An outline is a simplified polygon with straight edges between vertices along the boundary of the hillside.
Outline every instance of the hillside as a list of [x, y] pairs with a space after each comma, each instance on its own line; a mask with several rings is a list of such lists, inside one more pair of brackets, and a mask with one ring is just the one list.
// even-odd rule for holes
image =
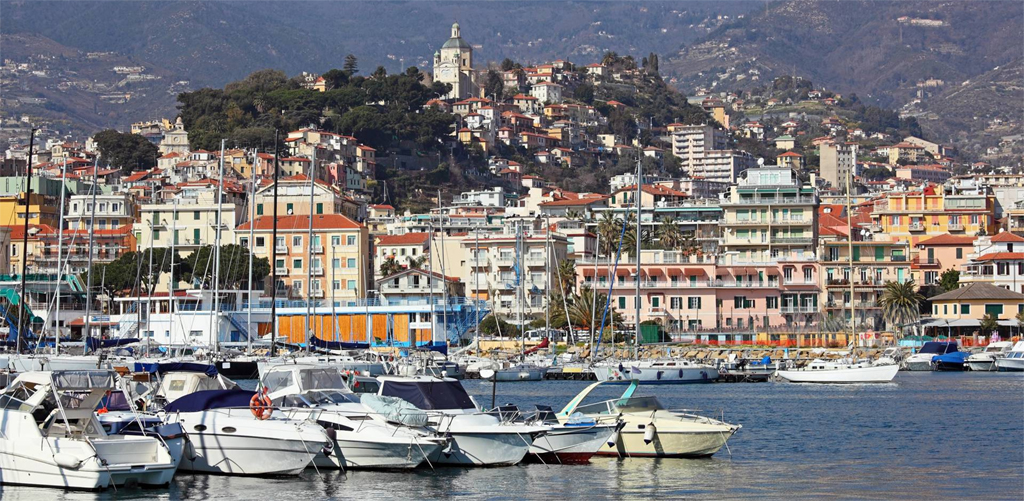
[[[672, 83], [683, 89], [727, 90], [759, 87], [781, 75], [799, 75], [840, 93], [856, 93], [863, 100], [895, 109], [919, 98], [924, 109], [943, 110], [941, 100], [932, 105], [928, 100], [946, 94], [953, 94], [955, 88], [998, 67], [1020, 66], [1021, 34], [1024, 30], [1024, 3], [1008, 1], [966, 2], [903, 1], [899, 2], [790, 0], [774, 3], [758, 13], [723, 25], [705, 38], [683, 49], [663, 63], [663, 72]], [[940, 128], [934, 120], [925, 128], [946, 137], [967, 141], [979, 131], [973, 121], [974, 111], [953, 108], [953, 113], [941, 114], [948, 123]], [[1024, 110], [1024, 101], [1017, 99], [1004, 111], [1019, 118]]]

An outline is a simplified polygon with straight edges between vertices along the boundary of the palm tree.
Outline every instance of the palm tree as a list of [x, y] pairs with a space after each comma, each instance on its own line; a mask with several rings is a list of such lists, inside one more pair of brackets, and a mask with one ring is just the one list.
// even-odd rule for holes
[[[567, 296], [564, 304], [561, 296], [556, 294], [550, 298], [551, 310], [551, 325], [558, 328], [567, 327], [570, 321], [574, 329], [586, 329], [592, 336], [600, 325], [602, 318], [602, 314], [607, 303], [607, 295], [603, 293], [597, 293], [595, 298], [594, 290], [584, 285], [578, 294], [572, 293]], [[615, 311], [613, 307], [609, 305], [609, 315], [605, 322], [605, 327], [612, 327], [621, 324], [621, 315]], [[568, 309], [568, 318], [565, 314]]]
[[556, 267], [556, 271], [561, 293], [564, 294], [572, 292], [574, 288], [577, 279], [576, 268], [576, 261], [571, 259], [567, 259], [559, 262]]
[[599, 250], [599, 254], [610, 256], [613, 250], [617, 248], [621, 229], [621, 221], [616, 218], [609, 210], [600, 219], [597, 226], [597, 231], [600, 236], [601, 242], [601, 247]]
[[657, 230], [658, 238], [662, 248], [668, 250], [674, 250], [678, 248], [682, 242], [682, 234], [677, 226], [670, 217], [665, 217], [661, 219], [660, 224]]
[[380, 272], [383, 277], [388, 277], [402, 271], [402, 267], [393, 256], [389, 256], [381, 263], [380, 268]]
[[917, 291], [915, 280], [911, 279], [905, 282], [886, 282], [882, 296], [878, 301], [882, 311], [884, 320], [891, 326], [899, 325], [906, 326], [915, 323], [919, 318], [919, 310], [921, 302], [926, 298]]
[[569, 209], [566, 213], [566, 219], [577, 221], [582, 221], [585, 219], [583, 214], [579, 211], [575, 209]]

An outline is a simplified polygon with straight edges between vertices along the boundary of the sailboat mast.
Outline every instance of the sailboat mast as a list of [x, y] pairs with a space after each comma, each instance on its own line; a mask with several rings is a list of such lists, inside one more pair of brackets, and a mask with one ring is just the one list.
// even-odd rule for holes
[[[591, 359], [595, 356], [594, 351], [594, 339], [597, 334], [595, 327], [596, 319], [596, 313], [598, 273], [598, 263], [600, 256], [600, 231], [597, 231], [597, 236], [594, 257], [594, 283], [591, 289], [592, 300], [591, 313], [589, 350]], [[586, 236], [586, 230], [584, 226], [585, 234]]]
[[62, 252], [63, 242], [64, 218], [65, 199], [66, 189], [66, 174], [67, 160], [66, 157], [62, 165], [61, 178], [61, 194], [58, 219], [57, 279], [54, 318], [55, 354], [60, 354], [60, 337], [59, 320], [61, 301], [61, 293], [60, 288], [63, 281], [63, 256]]
[[[30, 133], [30, 142], [27, 161], [27, 165], [25, 181], [25, 201], [24, 216], [25, 216], [22, 252], [21, 289], [21, 307], [18, 314], [18, 326], [16, 344], [17, 353], [21, 353], [22, 341], [23, 318], [27, 307], [27, 273], [29, 224], [31, 191], [32, 163], [32, 159], [34, 151], [34, 136], [37, 129], [33, 128]], [[88, 325], [88, 319], [85, 324]]]
[[[440, 190], [438, 190], [438, 203], [439, 213], [440, 235], [440, 256], [441, 261], [440, 266], [442, 293], [442, 308], [443, 331], [446, 347], [449, 343], [448, 334], [447, 314], [448, 302], [445, 269], [444, 240], [444, 212], [442, 207]], [[447, 359], [447, 348], [444, 355]]]
[[[255, 173], [250, 170], [251, 192], [249, 199], [249, 241], [248, 249], [249, 253], [248, 266], [248, 293], [247, 300], [248, 306], [246, 310], [247, 322], [247, 354], [251, 355], [252, 349], [252, 326], [253, 266], [254, 232], [256, 181]], [[256, 151], [254, 148], [253, 153], [253, 163], [255, 163]]]
[[852, 188], [851, 169], [847, 169], [846, 189], [848, 230], [848, 252], [850, 275], [849, 285], [850, 289], [850, 322], [849, 326], [851, 338], [855, 337], [854, 326], [855, 319], [854, 292], [854, 270], [853, 251], [852, 212], [852, 207], [851, 192]]
[[640, 343], [641, 329], [640, 325], [641, 307], [641, 244], [642, 240], [641, 225], [642, 176], [642, 164], [641, 159], [643, 155], [642, 150], [638, 146], [637, 171], [636, 210], [637, 225], [635, 238], [636, 242], [636, 263], [637, 267], [636, 274], [635, 291], [636, 327], [634, 343], [635, 353], [638, 354]]
[[516, 282], [518, 287], [517, 291], [518, 313], [518, 325], [520, 332], [521, 361], [525, 359], [525, 324], [524, 313], [525, 291], [525, 281], [522, 266], [523, 234], [524, 232], [520, 221], [516, 223], [516, 251], [515, 255], [516, 263]]
[[315, 192], [314, 181], [316, 162], [316, 148], [314, 144], [309, 173], [309, 187], [310, 191], [309, 198], [309, 221], [307, 235], [307, 242], [308, 246], [307, 255], [307, 283], [305, 344], [306, 353], [310, 352], [309, 344], [312, 333], [312, 313], [311, 309], [313, 292], [312, 282], [313, 278], [313, 236], [314, 194]]
[[[545, 300], [545, 336], [550, 336], [550, 314], [551, 306], [549, 303], [551, 296], [551, 282], [550, 265], [551, 257], [550, 234], [550, 221], [548, 216], [545, 216], [545, 291], [547, 296]], [[559, 272], [559, 283], [560, 291], [564, 297], [564, 292], [561, 288], [561, 275]], [[549, 341], [552, 352], [554, 349], [554, 344]]]
[[[98, 163], [99, 155], [94, 162], [94, 175], [92, 187], [92, 207], [89, 226], [88, 257], [87, 262], [87, 285], [86, 290], [87, 294], [83, 341], [85, 345], [84, 354], [88, 349], [88, 340], [90, 336], [91, 323], [90, 319], [92, 295], [92, 282], [91, 284], [94, 250], [94, 233], [96, 213], [96, 203], [98, 183]], [[152, 256], [152, 250], [149, 255]]]
[[273, 166], [274, 170], [273, 175], [274, 184], [273, 193], [272, 232], [271, 252], [272, 258], [270, 263], [272, 274], [271, 294], [272, 298], [271, 307], [271, 345], [269, 355], [272, 357], [276, 355], [276, 348], [277, 320], [276, 315], [277, 271], [276, 267], [277, 261], [277, 247], [276, 243], [278, 224], [277, 220], [278, 210], [278, 190], [279, 174], [278, 163], [280, 154], [279, 149], [279, 131], [275, 129], [275, 147], [274, 162]]
[[[219, 351], [220, 318], [219, 285], [221, 244], [222, 212], [224, 193], [224, 166], [225, 140], [222, 138], [220, 152], [219, 179], [217, 197], [218, 202], [217, 206], [214, 254], [214, 264], [213, 268], [214, 272], [213, 283], [213, 309], [211, 313], [211, 331], [214, 341], [214, 353]], [[171, 259], [173, 261], [173, 255]]]

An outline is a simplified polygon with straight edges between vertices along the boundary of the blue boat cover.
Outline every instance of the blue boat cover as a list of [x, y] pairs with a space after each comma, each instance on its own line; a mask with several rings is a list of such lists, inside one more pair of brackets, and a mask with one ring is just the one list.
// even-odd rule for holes
[[958, 364], [963, 364], [966, 360], [970, 353], [964, 352], [951, 352], [946, 354], [933, 357], [932, 361], [937, 363]]
[[211, 409], [224, 408], [248, 408], [255, 391], [232, 389], [230, 390], [205, 390], [186, 395], [165, 406], [166, 412], [199, 412]]
[[309, 341], [312, 346], [317, 348], [331, 350], [344, 350], [367, 349], [371, 346], [367, 343], [356, 343], [348, 342], [328, 341], [322, 340], [316, 336], [312, 336]]
[[164, 374], [170, 372], [198, 372], [203, 373], [210, 377], [215, 377], [218, 373], [216, 366], [212, 364], [176, 362], [155, 363], [135, 362], [135, 372], [147, 372], [160, 374]]
[[924, 344], [919, 352], [924, 354], [931, 353], [942, 355], [948, 353], [953, 353], [958, 351], [957, 344], [956, 342], [941, 342], [929, 341]]
[[106, 339], [100, 339], [89, 337], [86, 340], [87, 349], [94, 351], [100, 348], [104, 348], [128, 345], [140, 342], [140, 340], [136, 338]]

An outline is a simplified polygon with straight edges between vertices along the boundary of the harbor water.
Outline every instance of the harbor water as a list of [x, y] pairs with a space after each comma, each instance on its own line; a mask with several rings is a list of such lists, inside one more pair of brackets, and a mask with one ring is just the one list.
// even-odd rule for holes
[[[502, 468], [423, 468], [412, 472], [324, 471], [307, 470], [299, 479], [226, 477], [179, 473], [169, 489], [124, 488], [117, 492], [87, 493], [20, 487], [2, 487], [2, 500], [181, 499], [212, 500], [419, 499], [458, 497], [489, 499], [602, 499], [611, 498], [770, 499], [863, 498], [936, 499], [1024, 499], [1024, 378], [1018, 373], [900, 373], [890, 385], [801, 385], [784, 383], [722, 384], [641, 387], [637, 395], [656, 395], [667, 408], [698, 410], [744, 426], [725, 449], [709, 459], [637, 459], [595, 458], [589, 465], [573, 466], [533, 464]], [[497, 404], [514, 403], [527, 410], [540, 403], [559, 409], [588, 382], [546, 381], [534, 383], [499, 383]], [[491, 405], [491, 382], [475, 380], [463, 382], [480, 405]], [[591, 397], [615, 398], [624, 387], [608, 386]]]

